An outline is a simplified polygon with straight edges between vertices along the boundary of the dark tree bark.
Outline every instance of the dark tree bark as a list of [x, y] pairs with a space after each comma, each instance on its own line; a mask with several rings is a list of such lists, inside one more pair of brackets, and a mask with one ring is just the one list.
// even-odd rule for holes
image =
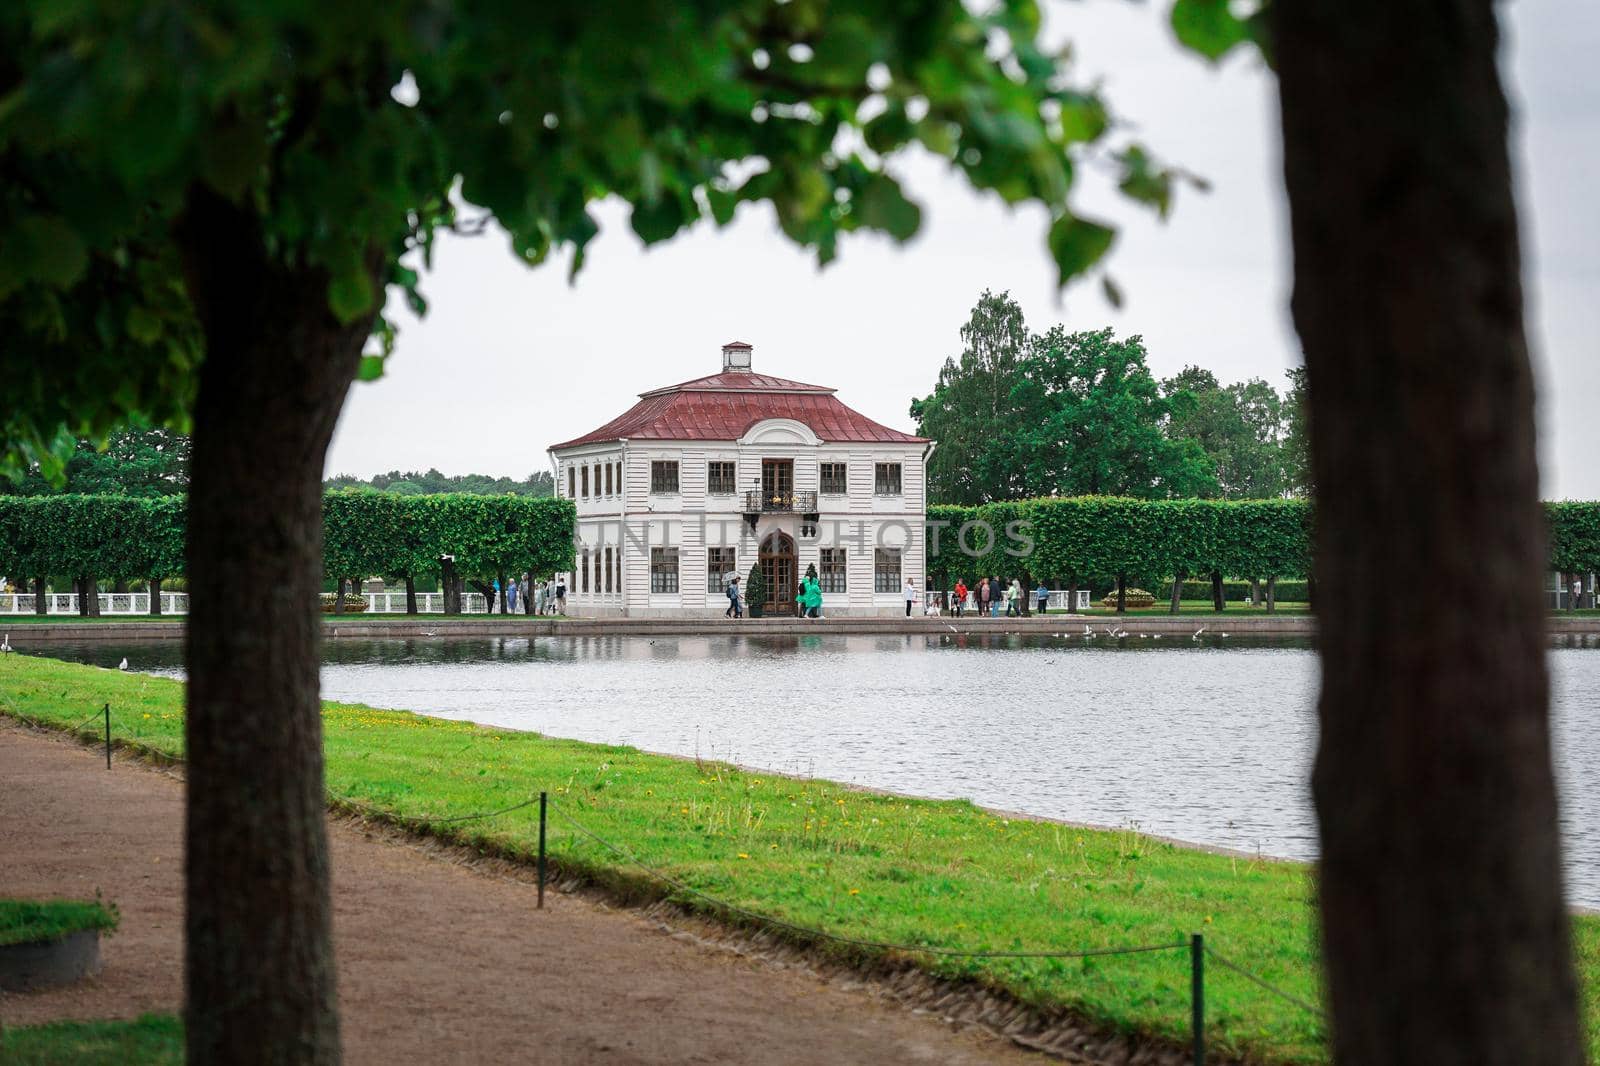
[[[1549, 744], [1542, 575], [1546, 533], [1537, 493], [1533, 383], [1523, 330], [1518, 234], [1506, 148], [1507, 110], [1496, 68], [1497, 33], [1491, 0], [1300, 0], [1272, 5], [1295, 267], [1293, 310], [1307, 365], [1316, 516], [1319, 642], [1323, 658], [1319, 745], [1312, 782], [1322, 842], [1319, 897], [1335, 1060], [1365, 1066], [1465, 1063], [1575, 1066], [1582, 1062]], [[1391, 575], [1427, 575], [1431, 584], [1476, 592], [1436, 605], [1422, 625], [1406, 598], [1373, 594]]]
[[[204, 191], [191, 190], [179, 232], [188, 290], [205, 334], [206, 351], [195, 408], [187, 544], [192, 615], [187, 631], [186, 1012], [187, 1061], [196, 1064], [324, 1064], [339, 1060], [324, 798], [318, 670], [322, 471], [326, 449], [372, 320], [340, 325], [327, 310], [328, 275], [316, 268], [280, 266], [269, 258], [252, 216]], [[262, 593], [247, 611], [231, 607], [240, 589]], [[380, 279], [381, 257], [369, 253], [367, 264], [375, 285]]]
[[1171, 590], [1169, 613], [1175, 615], [1180, 614], [1181, 598], [1185, 576], [1181, 571], [1174, 575]]
[[1126, 578], [1125, 574], [1119, 573], [1116, 579], [1116, 613], [1123, 614], [1126, 612]]
[[454, 560], [449, 558], [441, 558], [441, 589], [443, 596], [443, 611], [445, 615], [459, 615], [461, 610], [461, 598], [459, 580], [456, 573]]
[[1226, 607], [1223, 577], [1220, 571], [1213, 570], [1210, 575], [1211, 583], [1211, 591], [1213, 611], [1217, 613], [1225, 612]]
[[1276, 599], [1276, 576], [1270, 574], [1265, 584], [1265, 605], [1267, 613], [1275, 613]]
[[35, 577], [33, 584], [35, 597], [34, 608], [36, 615], [48, 615], [49, 603], [49, 595], [47, 591], [47, 583], [45, 577]]
[[1250, 590], [1250, 603], [1252, 607], [1259, 608], [1261, 605], [1261, 589], [1259, 579], [1252, 577], [1248, 579]]
[[147, 581], [150, 600], [149, 607], [149, 614], [156, 616], [162, 615], [161, 590], [162, 578], [151, 578]]
[[1078, 587], [1077, 577], [1074, 574], [1069, 580], [1067, 613], [1072, 614], [1076, 613], [1076, 603]]
[[334, 612], [335, 616], [344, 614], [345, 604], [345, 587], [346, 579], [342, 577], [336, 577], [336, 588], [334, 606]]
[[[502, 570], [497, 573], [498, 589], [497, 596], [499, 611], [502, 615], [509, 614], [507, 578], [505, 572]], [[494, 607], [492, 603], [490, 613], [494, 613]]]
[[90, 617], [99, 618], [101, 614], [98, 598], [99, 592], [99, 583], [97, 578], [93, 576], [86, 576], [81, 579], [82, 592], [80, 598], [80, 603], [84, 608], [83, 613]]
[[414, 576], [408, 573], [405, 577], [405, 592], [406, 612], [409, 616], [418, 614], [416, 586]]

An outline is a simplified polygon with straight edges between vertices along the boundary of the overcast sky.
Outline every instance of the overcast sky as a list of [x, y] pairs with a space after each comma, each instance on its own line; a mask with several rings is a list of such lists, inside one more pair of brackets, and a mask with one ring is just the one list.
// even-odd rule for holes
[[[910, 429], [909, 400], [930, 391], [944, 357], [960, 352], [958, 330], [983, 289], [1010, 290], [1037, 331], [1057, 322], [1145, 336], [1153, 372], [1164, 377], [1193, 362], [1229, 381], [1260, 376], [1282, 387], [1284, 370], [1301, 358], [1287, 312], [1289, 261], [1272, 77], [1255, 57], [1240, 55], [1217, 70], [1176, 48], [1164, 21], [1168, 4], [1089, 0], [1051, 6], [1050, 36], [1073, 41], [1085, 77], [1101, 77], [1113, 109], [1161, 156], [1209, 179], [1209, 194], [1184, 188], [1164, 225], [1093, 187], [1080, 206], [1123, 225], [1109, 265], [1128, 298], [1114, 311], [1088, 283], [1056, 293], [1040, 208], [1015, 210], [972, 192], [931, 157], [906, 158], [894, 168], [924, 207], [924, 231], [906, 246], [870, 235], [845, 239], [839, 260], [823, 271], [782, 237], [767, 207], [744, 207], [733, 225], [720, 231], [706, 225], [645, 252], [614, 203], [601, 206], [602, 230], [575, 285], [568, 286], [565, 261], [530, 270], [514, 261], [501, 235], [442, 240], [425, 287], [432, 309], [423, 322], [402, 316], [402, 334], [383, 380], [354, 386], [334, 439], [327, 472], [364, 475], [400, 468], [522, 476], [548, 468], [547, 445], [587, 432], [628, 408], [640, 391], [716, 371], [725, 340], [749, 341], [757, 370], [837, 388], [844, 402], [889, 425]], [[1528, 324], [1539, 376], [1543, 491], [1546, 498], [1600, 498], [1600, 360], [1600, 219], [1590, 189], [1600, 170], [1600, 88], [1590, 69], [1600, 50], [1600, 9], [1587, 0], [1545, 0], [1503, 6], [1529, 306]]]

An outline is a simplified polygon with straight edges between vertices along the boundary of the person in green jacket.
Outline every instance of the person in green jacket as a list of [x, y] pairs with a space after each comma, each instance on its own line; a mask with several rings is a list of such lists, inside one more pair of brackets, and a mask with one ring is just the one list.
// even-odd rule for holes
[[796, 596], [796, 601], [800, 605], [802, 617], [819, 618], [822, 601], [822, 597], [819, 580], [808, 576], [802, 579], [800, 590]]

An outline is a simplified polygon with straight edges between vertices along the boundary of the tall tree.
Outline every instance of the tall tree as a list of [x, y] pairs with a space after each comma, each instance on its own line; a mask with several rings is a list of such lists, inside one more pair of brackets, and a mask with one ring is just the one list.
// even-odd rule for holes
[[1285, 426], [1283, 440], [1286, 491], [1299, 496], [1311, 496], [1314, 489], [1310, 461], [1310, 432], [1306, 369], [1302, 366], [1288, 369], [1289, 387], [1283, 401]]
[[[977, 14], [959, 0], [868, 4], [842, 12], [811, 1], [725, 0], [701, 4], [307, 4], [278, 0], [217, 0], [213, 3], [19, 0], [0, 10], [0, 326], [7, 343], [6, 455], [58, 463], [61, 432], [100, 437], [132, 414], [194, 430], [187, 551], [193, 610], [187, 631], [186, 1032], [190, 1063], [329, 1062], [338, 1059], [317, 678], [322, 463], [344, 396], [355, 377], [377, 375], [394, 330], [378, 317], [386, 284], [422, 311], [418, 274], [439, 231], [502, 227], [516, 256], [532, 265], [566, 249], [576, 271], [597, 228], [588, 204], [611, 195], [629, 205], [632, 230], [648, 244], [665, 240], [704, 216], [726, 225], [742, 202], [770, 202], [785, 236], [830, 261], [843, 234], [866, 228], [908, 240], [922, 216], [885, 166], [911, 144], [947, 159], [973, 186], [1048, 209], [1048, 244], [1063, 279], [1089, 270], [1112, 243], [1112, 230], [1071, 210], [1075, 158], [1089, 147], [1122, 170], [1124, 193], [1165, 210], [1170, 181], [1137, 146], [1114, 140], [1105, 106], [1041, 40], [1037, 7], [1011, 0]], [[237, 587], [272, 589], [252, 612], [228, 610]]]
[[[1524, 333], [1518, 231], [1507, 152], [1507, 107], [1497, 71], [1498, 34], [1491, 0], [1292, 0], [1269, 8], [1280, 83], [1283, 154], [1295, 265], [1292, 310], [1305, 355], [1316, 495], [1319, 643], [1324, 661], [1313, 791], [1322, 841], [1319, 896], [1336, 1060], [1364, 1064], [1490, 1063], [1575, 1066], [1583, 1060], [1563, 890], [1547, 711], [1546, 634], [1540, 595], [1546, 531], [1538, 500], [1533, 380]], [[1433, 588], [1472, 589], [1472, 596], [1443, 596], [1421, 626], [1406, 598], [1370, 594], [1390, 574], [1424, 575]]]
[[1163, 431], [1172, 409], [1149, 370], [1142, 337], [1115, 338], [1111, 328], [1070, 334], [1060, 324], [1033, 339], [1029, 356], [1022, 362], [1014, 394], [1016, 413], [1011, 462], [1024, 473], [1025, 495], [1107, 495], [1151, 498], [1214, 495], [1215, 479], [1200, 445], [1191, 440], [1173, 440]]
[[187, 491], [190, 438], [166, 428], [135, 424], [115, 431], [102, 443], [89, 438], [77, 438], [61, 472], [48, 478], [36, 462], [12, 482], [0, 477], [0, 490], [22, 495], [39, 495], [61, 493], [154, 496], [176, 495]]
[[1161, 383], [1162, 393], [1171, 406], [1167, 434], [1173, 440], [1193, 439], [1201, 446], [1213, 466], [1219, 492], [1224, 498], [1261, 499], [1277, 497], [1285, 492], [1285, 469], [1283, 401], [1272, 386], [1259, 377], [1223, 386], [1210, 371], [1191, 366]]
[[997, 294], [985, 289], [961, 330], [962, 353], [945, 361], [932, 395], [912, 402], [911, 413], [922, 434], [940, 442], [930, 460], [927, 473], [929, 497], [946, 503], [975, 504], [988, 500], [1012, 498], [1019, 494], [1021, 481], [1002, 443], [1017, 432], [1012, 392], [1018, 380], [1018, 366], [1029, 350], [1030, 338], [1021, 307], [1005, 292]]

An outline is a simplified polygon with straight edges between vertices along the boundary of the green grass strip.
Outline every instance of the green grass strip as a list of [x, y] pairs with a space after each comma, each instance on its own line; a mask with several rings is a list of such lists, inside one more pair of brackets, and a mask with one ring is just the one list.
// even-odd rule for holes
[[[323, 711], [329, 800], [366, 809], [467, 845], [519, 858], [532, 858], [537, 844], [537, 805], [474, 821], [449, 820], [517, 806], [547, 789], [554, 805], [593, 833], [696, 890], [777, 919], [844, 937], [957, 950], [1068, 951], [1178, 942], [1197, 930], [1225, 957], [1303, 1001], [1320, 1002], [1310, 866], [1231, 857], [1168, 844], [1141, 834], [1003, 817], [963, 801], [926, 801], [676, 758], [347, 704], [328, 703]], [[1039, 1007], [1068, 1007], [1100, 1027], [1188, 1042], [1189, 961], [1181, 951], [1072, 959], [914, 956], [931, 973], [979, 981]], [[182, 757], [182, 684], [169, 680], [43, 659], [9, 656], [0, 661], [0, 709], [19, 718], [69, 728], [89, 709], [110, 701], [117, 741], [159, 754]], [[1240, 975], [1218, 966], [1207, 973], [1209, 1040], [1222, 1052], [1289, 1064], [1327, 1061], [1322, 1020]], [[549, 819], [552, 863], [636, 900], [673, 894], [559, 817]], [[1580, 917], [1574, 924], [1584, 978], [1590, 1057], [1600, 1059], [1600, 918]], [[713, 910], [699, 897], [676, 895], [685, 905]], [[825, 942], [821, 948], [849, 955], [861, 950]]]
[[185, 1060], [182, 1021], [172, 1016], [148, 1014], [132, 1021], [61, 1022], [5, 1029], [0, 1035], [0, 1061], [9, 1066], [123, 1066], [136, 1063], [140, 1066], [176, 1066]]
[[100, 901], [0, 899], [0, 946], [15, 944], [58, 940], [72, 933], [90, 929], [115, 930], [118, 920], [114, 908], [109, 908]]

